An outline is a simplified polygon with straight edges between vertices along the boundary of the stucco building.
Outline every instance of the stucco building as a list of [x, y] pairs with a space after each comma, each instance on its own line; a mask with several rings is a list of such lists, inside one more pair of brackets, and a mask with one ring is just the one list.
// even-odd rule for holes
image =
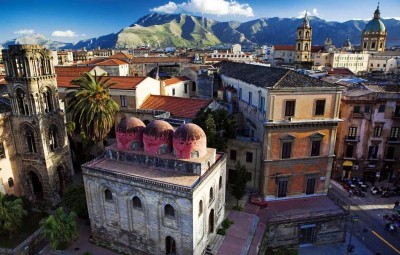
[[171, 125], [164, 121], [156, 120], [145, 126], [143, 122], [133, 117], [121, 118], [116, 130], [117, 144], [107, 147], [104, 154], [83, 166], [83, 174], [92, 232], [94, 241], [129, 254], [196, 254], [203, 254], [210, 239], [216, 235], [216, 231], [224, 218], [226, 156], [206, 147], [206, 136], [201, 128], [193, 124], [182, 125], [174, 131]]

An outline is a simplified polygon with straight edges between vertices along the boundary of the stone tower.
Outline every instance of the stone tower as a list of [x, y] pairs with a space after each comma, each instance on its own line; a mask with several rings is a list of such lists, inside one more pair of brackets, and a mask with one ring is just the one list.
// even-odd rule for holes
[[362, 50], [370, 53], [374, 53], [381, 52], [385, 51], [385, 47], [387, 34], [387, 31], [384, 24], [383, 23], [380, 18], [380, 16], [379, 3], [374, 13], [374, 18], [370, 21], [368, 23], [362, 33], [362, 40], [361, 42]]
[[12, 45], [2, 51], [6, 74], [5, 79], [7, 83], [8, 95], [12, 104], [12, 111], [10, 119], [13, 139], [16, 152], [15, 161], [17, 166], [20, 183], [24, 195], [34, 201], [39, 201], [43, 199], [53, 205], [58, 203], [66, 184], [71, 178], [73, 171], [64, 121], [64, 112], [60, 109], [56, 76], [53, 64], [52, 52], [39, 45]]
[[306, 13], [302, 23], [297, 29], [296, 39], [295, 58], [295, 65], [296, 69], [303, 68], [310, 69], [312, 63], [311, 56], [312, 31], [312, 29], [309, 23], [309, 21]]

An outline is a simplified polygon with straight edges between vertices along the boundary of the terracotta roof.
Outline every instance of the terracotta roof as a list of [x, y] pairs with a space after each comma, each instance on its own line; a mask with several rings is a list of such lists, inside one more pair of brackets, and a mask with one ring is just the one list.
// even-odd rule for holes
[[187, 118], [194, 118], [198, 112], [210, 104], [212, 100], [197, 99], [176, 97], [170, 96], [166, 96], [150, 95], [148, 99], [143, 103], [140, 109], [157, 110], [161, 110], [170, 112], [172, 116], [176, 117]]
[[267, 88], [296, 88], [303, 87], [301, 88], [314, 87], [328, 87], [332, 88], [339, 87], [338, 85], [319, 80], [306, 75], [301, 74], [291, 70], [280, 68], [270, 67], [234, 62], [224, 61], [213, 66], [220, 68], [220, 74], [240, 80], [249, 84], [252, 84], [258, 87]]
[[92, 66], [97, 64], [106, 60], [106, 58], [102, 57], [98, 57], [91, 60], [87, 61], [86, 61], [79, 63], [79, 65], [83, 65]]
[[167, 86], [172, 85], [177, 83], [187, 81], [191, 79], [185, 76], [182, 77], [175, 77], [168, 79], [164, 80], [165, 86]]
[[110, 58], [124, 59], [128, 59], [126, 58], [130, 59], [134, 58], [134, 56], [130, 54], [122, 52], [119, 52], [115, 53], [116, 54], [110, 56]]
[[81, 76], [82, 73], [90, 72], [94, 67], [90, 66], [69, 67], [60, 66], [55, 66], [55, 71], [58, 77], [59, 76], [72, 76], [77, 77]]
[[132, 63], [140, 64], [143, 63], [182, 63], [187, 63], [191, 62], [192, 58], [187, 58], [169, 57], [135, 57], [132, 59]]
[[94, 65], [99, 66], [116, 66], [129, 64], [124, 61], [114, 58], [112, 59], [105, 60]]
[[[113, 89], [134, 90], [136, 89], [136, 86], [140, 84], [146, 77], [140, 77], [120, 76], [112, 76], [109, 82], [117, 82], [118, 84], [110, 88]], [[79, 76], [57, 76], [57, 81], [58, 87], [62, 87], [66, 88], [71, 87], [75, 87], [69, 83], [74, 79], [78, 77]]]
[[328, 75], [354, 75], [353, 71], [352, 73], [348, 68], [334, 68], [330, 70], [328, 70]]
[[324, 46], [320, 46], [316, 45], [318, 46], [313, 46], [311, 47], [311, 51], [312, 53], [323, 52], [325, 50]]
[[295, 46], [293, 45], [276, 45], [275, 47], [274, 45], [274, 50], [286, 50], [295, 51]]

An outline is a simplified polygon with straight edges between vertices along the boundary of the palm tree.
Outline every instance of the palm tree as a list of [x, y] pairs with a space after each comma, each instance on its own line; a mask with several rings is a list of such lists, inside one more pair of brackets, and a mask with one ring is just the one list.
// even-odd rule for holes
[[11, 201], [7, 201], [4, 194], [0, 193], [0, 232], [5, 232], [11, 234], [15, 233], [19, 228], [22, 224], [24, 218], [27, 214], [27, 211], [23, 207], [23, 201], [19, 198]]
[[65, 214], [65, 213], [62, 207], [59, 207], [56, 211], [54, 215], [51, 215], [46, 218], [41, 220], [39, 224], [43, 227], [42, 233], [50, 242], [51, 247], [54, 249], [61, 250], [66, 249], [72, 240], [78, 237], [78, 226], [76, 220], [77, 215], [72, 210], [69, 214]]
[[77, 87], [69, 88], [66, 97], [67, 106], [66, 111], [72, 121], [76, 123], [80, 129], [83, 137], [97, 146], [97, 153], [103, 149], [103, 141], [113, 126], [115, 113], [120, 109], [118, 105], [111, 97], [110, 92], [110, 88], [118, 83], [110, 82], [110, 77], [103, 80], [104, 75], [100, 76], [94, 75], [94, 76], [89, 73], [83, 73], [82, 76], [71, 81], [71, 84]]

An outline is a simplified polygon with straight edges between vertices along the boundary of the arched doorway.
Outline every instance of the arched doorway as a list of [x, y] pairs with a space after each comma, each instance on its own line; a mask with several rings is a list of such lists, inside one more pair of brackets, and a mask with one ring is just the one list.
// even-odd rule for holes
[[164, 254], [169, 255], [175, 255], [176, 253], [176, 244], [174, 238], [170, 237], [172, 236], [167, 236], [166, 239], [166, 253]]
[[214, 210], [213, 208], [210, 212], [209, 217], [209, 234], [213, 233], [214, 231]]
[[31, 171], [29, 173], [29, 177], [31, 185], [31, 189], [36, 200], [41, 199], [43, 199], [43, 192], [42, 185], [37, 174], [35, 172]]
[[57, 190], [60, 196], [62, 196], [65, 188], [65, 179], [64, 170], [63, 166], [59, 166], [56, 171], [57, 173], [58, 182], [57, 187], [58, 188]]

